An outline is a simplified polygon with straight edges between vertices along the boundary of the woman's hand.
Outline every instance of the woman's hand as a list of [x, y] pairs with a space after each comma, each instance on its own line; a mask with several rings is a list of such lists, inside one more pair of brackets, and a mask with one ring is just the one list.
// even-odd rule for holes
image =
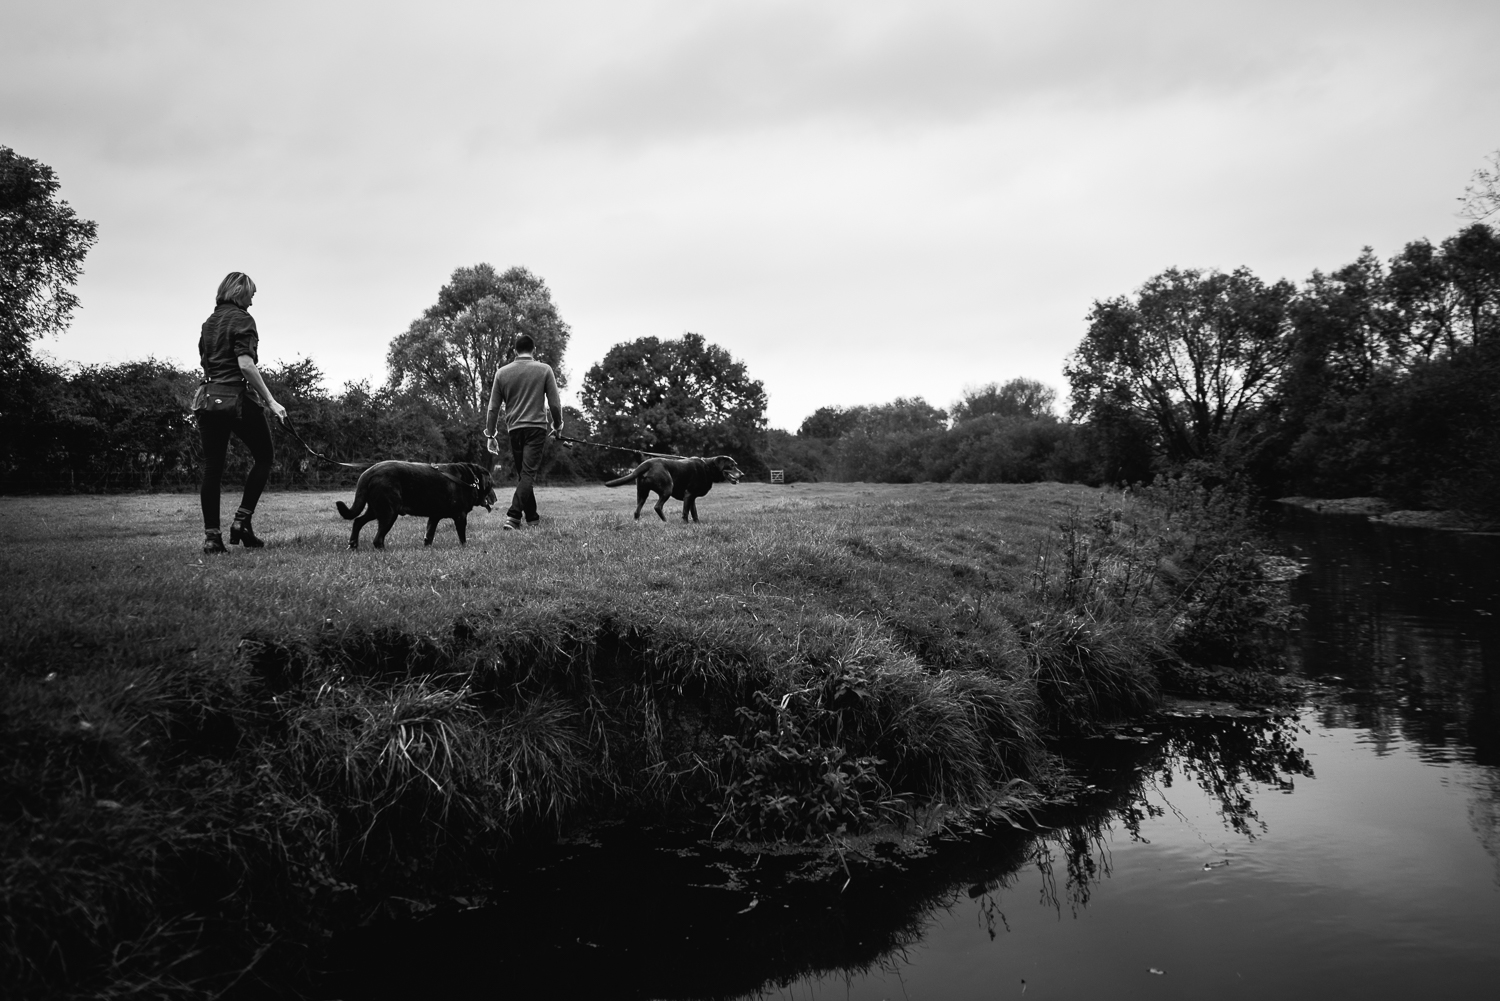
[[250, 387], [254, 389], [259, 397], [280, 421], [285, 422], [286, 416], [286, 408], [275, 401], [266, 385], [253, 358], [247, 355], [240, 355], [237, 360], [240, 369]]

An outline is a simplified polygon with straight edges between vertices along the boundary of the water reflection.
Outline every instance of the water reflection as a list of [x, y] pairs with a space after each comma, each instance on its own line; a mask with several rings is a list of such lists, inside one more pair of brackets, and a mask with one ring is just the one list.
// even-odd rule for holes
[[1385, 739], [1398, 734], [1418, 744], [1433, 761], [1456, 759], [1500, 766], [1500, 571], [1500, 537], [1383, 527], [1357, 517], [1318, 516], [1293, 509], [1286, 512], [1279, 538], [1288, 551], [1308, 560], [1308, 573], [1295, 584], [1293, 597], [1308, 609], [1298, 648], [1300, 671], [1310, 678], [1332, 680], [1342, 689], [1341, 698], [1326, 702], [1323, 726], [1357, 726]]
[[1309, 572], [1295, 584], [1294, 599], [1306, 606], [1308, 619], [1297, 649], [1300, 672], [1311, 678], [1337, 682], [1337, 696], [1318, 700], [1320, 726], [1357, 728], [1368, 732], [1372, 752], [1384, 755], [1398, 738], [1412, 742], [1423, 760], [1436, 765], [1465, 761], [1490, 767], [1473, 780], [1469, 822], [1500, 873], [1500, 781], [1493, 769], [1500, 761], [1500, 537], [1384, 527], [1358, 517], [1317, 516], [1297, 509], [1286, 509], [1278, 538], [1288, 551], [1307, 560]]
[[1290, 792], [1297, 778], [1312, 775], [1293, 719], [1162, 718], [1154, 724], [1070, 747], [1089, 784], [1078, 804], [1044, 811], [1038, 828], [1024, 832], [1005, 825], [957, 833], [917, 852], [902, 853], [889, 846], [821, 859], [746, 853], [676, 835], [620, 827], [602, 831], [589, 841], [540, 850], [498, 877], [487, 905], [466, 911], [456, 908], [422, 922], [384, 922], [341, 944], [330, 992], [365, 997], [484, 993], [487, 984], [530, 984], [552, 996], [647, 998], [724, 998], [758, 996], [831, 972], [842, 978], [897, 976], [938, 915], [970, 900], [991, 941], [1010, 931], [1004, 902], [1021, 884], [1037, 886], [1037, 902], [1060, 915], [1079, 916], [1110, 872], [1112, 839], [1150, 840], [1141, 825], [1170, 811], [1162, 797], [1183, 782], [1207, 795], [1224, 830], [1248, 842], [1266, 828], [1257, 810], [1255, 789]]

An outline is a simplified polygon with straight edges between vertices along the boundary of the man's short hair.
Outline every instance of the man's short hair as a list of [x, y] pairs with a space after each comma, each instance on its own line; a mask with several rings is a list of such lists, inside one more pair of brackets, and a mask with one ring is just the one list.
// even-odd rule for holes
[[535, 347], [533, 338], [529, 334], [522, 333], [515, 338], [514, 345], [516, 353], [526, 353], [533, 352]]

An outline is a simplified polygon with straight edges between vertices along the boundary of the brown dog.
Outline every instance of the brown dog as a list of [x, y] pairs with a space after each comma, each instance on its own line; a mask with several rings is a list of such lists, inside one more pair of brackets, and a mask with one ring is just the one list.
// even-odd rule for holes
[[659, 497], [653, 509], [664, 522], [663, 506], [668, 497], [684, 501], [682, 517], [687, 522], [690, 513], [693, 521], [697, 523], [696, 499], [710, 491], [714, 483], [723, 482], [737, 483], [744, 475], [731, 456], [722, 455], [713, 457], [665, 458], [649, 458], [627, 475], [606, 482], [605, 486], [614, 487], [635, 481], [637, 486], [638, 505], [633, 517], [638, 520], [649, 495], [654, 491]]
[[341, 500], [336, 506], [342, 518], [355, 520], [349, 542], [349, 549], [357, 549], [359, 534], [364, 524], [378, 519], [378, 531], [373, 543], [375, 549], [384, 548], [384, 539], [400, 514], [428, 517], [425, 545], [431, 545], [439, 521], [449, 517], [453, 520], [460, 545], [465, 544], [467, 515], [475, 506], [483, 506], [488, 512], [496, 500], [490, 471], [475, 463], [432, 464], [389, 460], [377, 463], [362, 472], [357, 484], [353, 507], [347, 507]]

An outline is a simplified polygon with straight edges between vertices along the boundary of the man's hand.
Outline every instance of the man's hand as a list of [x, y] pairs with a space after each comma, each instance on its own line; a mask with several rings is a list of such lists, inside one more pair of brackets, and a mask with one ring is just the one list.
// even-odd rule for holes
[[273, 414], [282, 422], [285, 423], [287, 416], [287, 411], [284, 406], [273, 400], [270, 400], [268, 405]]
[[487, 450], [494, 455], [500, 455], [500, 448], [496, 436], [488, 436], [486, 444]]

